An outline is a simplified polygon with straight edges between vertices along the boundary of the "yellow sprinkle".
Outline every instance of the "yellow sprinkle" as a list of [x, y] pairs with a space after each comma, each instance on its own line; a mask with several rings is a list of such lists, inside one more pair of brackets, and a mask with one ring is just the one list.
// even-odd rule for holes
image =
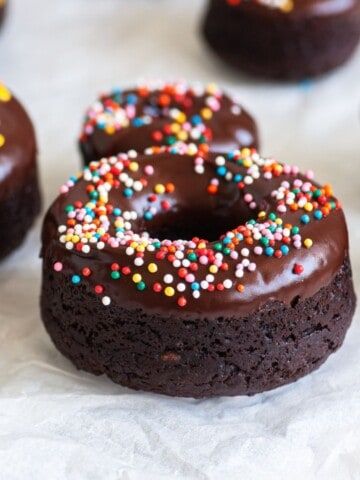
[[142, 276], [139, 274], [137, 273], [133, 275], [132, 279], [134, 283], [138, 283], [142, 280]]
[[180, 131], [177, 136], [180, 141], [186, 141], [188, 140], [188, 136], [187, 132], [183, 131]]
[[217, 87], [216, 83], [211, 83], [207, 85], [206, 90], [208, 93], [214, 95], [218, 90], [218, 85]]
[[308, 203], [305, 204], [304, 209], [309, 212], [311, 212], [313, 210], [313, 206], [312, 204], [308, 202]]
[[175, 292], [174, 288], [169, 286], [164, 289], [164, 291], [165, 295], [169, 297], [174, 296]]
[[139, 166], [138, 162], [131, 162], [129, 166], [129, 169], [133, 172], [134, 172], [138, 171], [139, 167]]
[[313, 241], [309, 238], [308, 238], [304, 240], [304, 246], [307, 248], [311, 248], [313, 244]]
[[164, 194], [166, 189], [165, 190], [165, 186], [161, 184], [156, 184], [154, 188], [154, 192], [158, 194]]
[[171, 132], [175, 134], [176, 134], [181, 130], [181, 126], [177, 123], [173, 123], [171, 126]]
[[180, 123], [180, 124], [184, 123], [187, 119], [187, 117], [185, 113], [181, 112], [179, 112], [179, 113], [176, 117], [176, 121]]
[[203, 242], [199, 243], [199, 244], [197, 248], [201, 249], [205, 249], [206, 248], [206, 244]]
[[282, 5], [281, 10], [285, 13], [289, 13], [294, 8], [294, 4], [293, 0], [287, 0], [283, 6]]
[[266, 212], [264, 211], [260, 211], [258, 214], [258, 218], [265, 218], [266, 214]]
[[201, 116], [206, 120], [210, 120], [212, 118], [213, 114], [213, 112], [208, 108], [203, 108], [201, 111]]
[[113, 126], [107, 125], [109, 126], [106, 126], [105, 130], [107, 134], [112, 135], [115, 133], [115, 127]]
[[218, 272], [218, 267], [215, 265], [211, 265], [209, 268], [210, 273], [214, 274]]
[[250, 156], [250, 152], [251, 153], [249, 148], [244, 148], [241, 150], [241, 154], [243, 157], [247, 157]]
[[5, 102], [6, 102], [10, 101], [12, 97], [11, 93], [7, 87], [4, 84], [0, 83], [0, 101]]
[[5, 142], [5, 138], [1, 133], [0, 135], [0, 148], [4, 146]]
[[278, 225], [282, 225], [283, 224], [283, 220], [281, 218], [277, 218], [275, 221], [276, 224]]
[[79, 236], [77, 235], [73, 235], [71, 241], [74, 243], [78, 243], [80, 240]]
[[190, 155], [194, 155], [197, 154], [198, 150], [196, 145], [194, 144], [190, 144], [188, 147], [188, 152], [186, 152]]
[[156, 273], [158, 269], [157, 265], [155, 263], [151, 263], [148, 265], [148, 269], [150, 273]]
[[249, 158], [245, 158], [243, 161], [243, 163], [244, 167], [249, 168], [252, 166], [252, 160]]

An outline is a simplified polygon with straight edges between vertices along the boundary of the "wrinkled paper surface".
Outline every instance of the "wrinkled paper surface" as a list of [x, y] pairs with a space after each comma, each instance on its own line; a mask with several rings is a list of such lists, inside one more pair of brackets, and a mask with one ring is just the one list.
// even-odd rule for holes
[[[292, 385], [250, 398], [222, 398], [200, 401], [170, 398], [134, 392], [117, 386], [107, 380], [79, 372], [55, 350], [40, 321], [38, 302], [40, 285], [39, 222], [20, 251], [0, 265], [0, 480], [53, 480], [234, 479], [250, 480], [327, 479], [355, 480], [360, 478], [360, 317], [356, 316], [342, 349], [317, 372]], [[0, 39], [1, 77], [26, 104], [37, 126], [45, 207], [54, 198], [60, 184], [79, 167], [79, 158], [75, 143], [84, 109], [102, 91], [116, 85], [127, 86], [142, 78], [185, 78], [191, 81], [216, 81], [241, 99], [257, 118], [261, 132], [263, 154], [275, 154], [280, 160], [299, 165], [303, 169], [313, 168], [319, 180], [332, 182], [345, 207], [349, 223], [355, 280], [358, 290], [360, 281], [360, 130], [359, 126], [360, 74], [360, 51], [347, 67], [319, 81], [292, 85], [266, 83], [236, 75], [217, 62], [201, 43], [197, 28], [204, 3], [196, 0], [67, 0], [50, 2], [45, 0], [11, 0], [12, 7]]]

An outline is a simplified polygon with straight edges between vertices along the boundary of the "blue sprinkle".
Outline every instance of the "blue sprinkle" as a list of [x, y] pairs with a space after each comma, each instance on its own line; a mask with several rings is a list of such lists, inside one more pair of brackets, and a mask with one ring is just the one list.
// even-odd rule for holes
[[283, 255], [287, 255], [289, 252], [289, 247], [286, 245], [282, 245], [280, 248], [281, 251]]
[[120, 208], [114, 208], [113, 213], [115, 216], [120, 216], [122, 212]]
[[138, 117], [134, 119], [132, 123], [134, 127], [138, 128], [139, 127], [143, 126], [144, 124], [144, 122], [142, 118]]
[[323, 215], [321, 211], [320, 210], [316, 210], [314, 213], [314, 215], [315, 219], [320, 220], [322, 219]]
[[300, 219], [303, 224], [308, 224], [310, 222], [310, 218], [309, 215], [305, 214], [303, 215], [302, 215]]
[[193, 282], [191, 285], [191, 289], [194, 290], [199, 290], [200, 288], [200, 284], [197, 282]]
[[129, 94], [128, 96], [127, 94], [126, 100], [128, 104], [133, 105], [137, 104], [138, 100], [138, 97], [137, 96], [133, 94]]
[[128, 198], [132, 197], [134, 192], [133, 191], [131, 188], [125, 188], [123, 192], [123, 195], [127, 198]]
[[153, 219], [153, 216], [151, 212], [150, 211], [146, 211], [144, 214], [145, 221], [146, 220], [148, 220], [149, 221]]
[[224, 166], [219, 166], [216, 171], [219, 176], [225, 176], [227, 172], [227, 168]]
[[194, 115], [191, 119], [192, 124], [194, 125], [198, 125], [202, 123], [202, 120], [200, 116], [198, 115]]
[[266, 256], [273, 256], [274, 252], [274, 249], [272, 247], [268, 246], [267, 248], [266, 246], [265, 252]]
[[234, 177], [234, 182], [238, 183], [238, 182], [242, 181], [243, 177], [241, 174], [236, 174]]
[[81, 277], [78, 275], [73, 275], [71, 279], [72, 283], [75, 285], [79, 285], [81, 282]]

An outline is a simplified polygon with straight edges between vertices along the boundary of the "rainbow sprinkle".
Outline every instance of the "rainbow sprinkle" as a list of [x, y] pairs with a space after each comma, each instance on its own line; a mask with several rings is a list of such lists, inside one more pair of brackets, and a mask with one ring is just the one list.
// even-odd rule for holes
[[[208, 151], [208, 144], [212, 139], [212, 131], [209, 124], [214, 114], [221, 109], [224, 96], [223, 92], [214, 84], [210, 84], [205, 87], [201, 86], [191, 86], [182, 82], [153, 85], [141, 85], [133, 91], [124, 91], [120, 89], [115, 89], [109, 94], [105, 94], [88, 109], [79, 142], [85, 143], [98, 129], [110, 136], [124, 129], [131, 127], [138, 128], [151, 125], [157, 120], [163, 120], [161, 128], [152, 129], [149, 140], [149, 145], [164, 145], [171, 146], [178, 142], [192, 142], [197, 144], [201, 150]], [[233, 115], [240, 115], [242, 111], [240, 106], [236, 102], [232, 102], [230, 109]]]
[[[61, 188], [61, 194], [65, 195], [80, 181], [84, 182], [88, 200], [69, 203], [65, 208], [66, 221], [58, 227], [59, 242], [68, 250], [87, 255], [96, 250], [113, 249], [118, 251], [119, 260], [110, 266], [108, 274], [110, 281], [131, 283], [139, 293], [150, 290], [155, 295], [161, 295], [176, 303], [181, 308], [186, 307], [191, 299], [197, 300], [204, 295], [233, 289], [240, 294], [244, 291], [243, 278], [257, 270], [257, 258], [261, 256], [273, 257], [274, 261], [288, 255], [291, 249], [312, 248], [313, 242], [311, 238], [303, 238], [302, 231], [303, 226], [326, 217], [334, 210], [340, 208], [329, 185], [319, 187], [312, 182], [313, 174], [309, 172], [301, 179], [298, 168], [282, 164], [271, 158], [262, 158], [255, 149], [246, 148], [223, 155], [215, 155], [211, 161], [203, 151], [193, 144], [178, 144], [173, 147], [155, 147], [147, 149], [140, 161], [135, 151], [90, 163], [78, 177], [72, 177]], [[271, 194], [274, 201], [273, 211], [267, 212], [260, 210], [244, 224], [224, 233], [218, 240], [213, 242], [196, 237], [189, 240], [178, 239], [173, 241], [152, 238], [147, 231], [136, 231], [136, 223], [141, 215], [134, 210], [123, 209], [121, 200], [142, 195], [146, 189], [148, 206], [143, 213], [144, 220], [150, 220], [162, 210], [171, 210], [171, 196], [176, 190], [176, 178], [165, 184], [156, 183], [152, 178], [157, 167], [150, 163], [153, 154], [169, 154], [170, 162], [173, 155], [189, 155], [193, 158], [194, 174], [201, 175], [210, 168], [214, 175], [203, 195], [216, 195], [220, 182], [234, 182], [251, 210], [257, 211], [259, 207], [248, 189], [255, 182], [285, 177]], [[111, 298], [106, 294], [104, 285], [99, 284], [89, 262], [88, 266], [79, 272], [73, 272], [69, 280], [75, 286], [90, 281], [94, 292], [102, 297], [103, 306], [111, 305]], [[299, 212], [299, 224], [284, 223], [283, 217], [286, 212]], [[63, 264], [57, 260], [54, 264], [54, 271], [63, 275]], [[296, 264], [293, 273], [300, 276], [304, 270], [303, 266]], [[117, 191], [115, 204], [109, 201], [113, 191]], [[166, 266], [166, 275], [160, 274], [162, 264]]]

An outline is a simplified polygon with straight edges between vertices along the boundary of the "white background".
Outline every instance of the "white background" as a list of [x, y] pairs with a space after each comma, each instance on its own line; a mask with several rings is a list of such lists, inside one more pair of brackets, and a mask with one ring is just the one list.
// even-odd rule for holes
[[[327, 479], [356, 480], [360, 478], [360, 318], [356, 316], [343, 348], [317, 372], [293, 385], [251, 398], [236, 398], [199, 401], [169, 398], [133, 392], [114, 385], [108, 380], [77, 372], [53, 347], [41, 324], [38, 306], [40, 283], [39, 222], [23, 247], [0, 266], [0, 480], [92, 480], [195, 479], [290, 480]], [[191, 81], [214, 81], [238, 96], [257, 118], [261, 132], [263, 153], [276, 155], [280, 160], [314, 169], [319, 179], [332, 182], [346, 209], [351, 237], [354, 274], [358, 291], [360, 280], [360, 139], [359, 116], [360, 88], [360, 51], [347, 67], [321, 80], [305, 85], [283, 85], [260, 82], [234, 74], [215, 61], [198, 37], [198, 26], [204, 5], [200, 0], [10, 0], [12, 7], [0, 39], [0, 76], [18, 95], [31, 113], [37, 129], [40, 153], [40, 167], [46, 207], [57, 193], [58, 187], [80, 164], [75, 143], [84, 109], [99, 92], [116, 85], [129, 86], [141, 78], [187, 79]]]

